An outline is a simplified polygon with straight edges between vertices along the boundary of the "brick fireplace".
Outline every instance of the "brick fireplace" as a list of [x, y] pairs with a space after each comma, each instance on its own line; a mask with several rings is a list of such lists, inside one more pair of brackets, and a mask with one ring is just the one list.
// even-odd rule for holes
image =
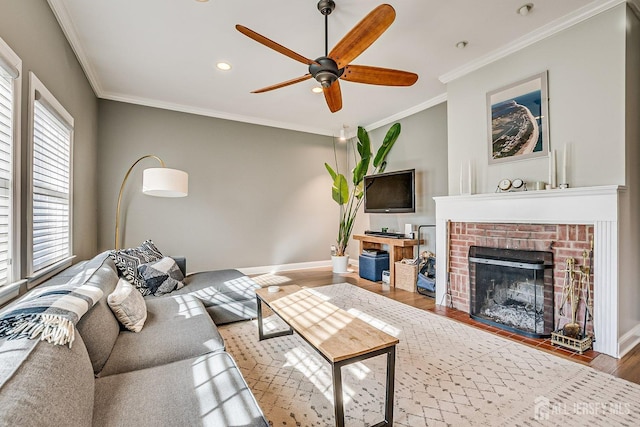
[[[590, 250], [594, 226], [583, 224], [534, 224], [450, 222], [449, 252], [450, 266], [450, 287], [452, 302], [455, 309], [470, 312], [470, 301], [468, 253], [471, 246], [538, 251], [550, 251], [553, 255], [553, 264], [554, 304], [555, 309], [554, 324], [561, 327], [572, 319], [567, 315], [560, 315], [560, 309], [562, 301], [562, 288], [564, 284], [564, 271], [567, 258], [574, 257], [578, 266], [583, 264], [583, 251]], [[578, 314], [578, 323], [583, 324], [584, 312], [581, 305]], [[587, 322], [587, 332], [593, 333], [592, 322]], [[593, 290], [593, 274], [590, 281]]]
[[619, 226], [625, 191], [624, 187], [614, 186], [603, 186], [565, 189], [436, 197], [436, 303], [443, 305], [448, 303], [446, 296], [448, 278], [447, 265], [451, 267], [450, 285], [454, 308], [470, 312], [469, 301], [468, 250], [471, 245], [554, 252], [554, 298], [557, 312], [561, 302], [565, 263], [568, 257], [575, 257], [577, 265], [583, 265], [583, 251], [590, 249], [592, 238], [594, 242], [593, 273], [591, 282], [593, 287], [594, 319], [588, 329], [596, 334], [595, 350], [618, 358], [635, 345], [634, 337], [620, 336], [619, 302], [621, 267], [620, 258], [621, 248]]

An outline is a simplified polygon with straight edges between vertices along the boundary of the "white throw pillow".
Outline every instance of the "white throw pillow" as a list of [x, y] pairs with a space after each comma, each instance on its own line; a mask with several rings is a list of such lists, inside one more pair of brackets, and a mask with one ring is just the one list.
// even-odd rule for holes
[[139, 332], [142, 328], [147, 317], [147, 310], [145, 301], [142, 295], [133, 285], [121, 277], [114, 291], [107, 298], [108, 305], [122, 325], [134, 332]]

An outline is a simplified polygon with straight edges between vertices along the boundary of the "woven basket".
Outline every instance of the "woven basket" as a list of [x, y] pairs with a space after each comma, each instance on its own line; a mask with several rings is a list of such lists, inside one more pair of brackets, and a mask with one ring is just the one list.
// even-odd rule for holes
[[416, 286], [418, 270], [418, 266], [414, 264], [405, 264], [401, 262], [395, 262], [395, 288], [411, 292], [416, 292]]

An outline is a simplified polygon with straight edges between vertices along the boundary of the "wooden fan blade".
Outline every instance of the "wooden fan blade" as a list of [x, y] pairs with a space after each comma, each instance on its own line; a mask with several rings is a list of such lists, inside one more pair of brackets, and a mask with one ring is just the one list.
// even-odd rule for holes
[[241, 25], [236, 25], [236, 29], [243, 34], [252, 39], [280, 53], [304, 64], [309, 65], [315, 62], [271, 40], [248, 28]]
[[341, 91], [340, 87], [339, 80], [335, 80], [329, 88], [323, 88], [323, 90], [327, 104], [331, 112], [334, 113], [338, 111], [342, 108], [342, 100]]
[[338, 64], [338, 68], [343, 68], [358, 56], [372, 44], [392, 24], [395, 18], [395, 11], [391, 5], [383, 4], [377, 7], [364, 18], [348, 33], [341, 39], [328, 55]]
[[308, 79], [312, 77], [311, 74], [306, 74], [306, 75], [296, 78], [267, 87], [250, 92], [253, 93], [261, 93], [288, 86], [289, 85], [295, 84], [303, 81]]
[[344, 69], [341, 79], [352, 82], [388, 86], [412, 86], [418, 79], [418, 75], [411, 72], [378, 67], [353, 65], [347, 65]]

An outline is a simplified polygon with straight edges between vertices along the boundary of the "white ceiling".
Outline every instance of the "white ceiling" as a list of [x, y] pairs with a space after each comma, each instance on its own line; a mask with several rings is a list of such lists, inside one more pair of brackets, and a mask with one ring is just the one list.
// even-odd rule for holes
[[[618, 4], [623, 0], [386, 0], [396, 9], [396, 19], [389, 29], [352, 63], [405, 70], [417, 73], [420, 80], [411, 87], [382, 87], [341, 81], [343, 109], [331, 114], [322, 94], [313, 94], [310, 89], [317, 83], [313, 79], [262, 94], [251, 94], [250, 91], [304, 75], [308, 72], [306, 66], [257, 43], [236, 31], [235, 24], [241, 24], [311, 59], [324, 55], [324, 18], [317, 10], [317, 0], [211, 0], [207, 2], [186, 0], [48, 0], [77, 55], [97, 95], [102, 98], [326, 135], [335, 135], [343, 125], [375, 128], [446, 100], [446, 82]], [[329, 17], [329, 50], [355, 25], [384, 0], [336, 0], [336, 9]], [[530, 1], [535, 7], [526, 17], [516, 14], [517, 8]], [[214, 67], [219, 60], [233, 65], [232, 71], [223, 72]], [[456, 49], [455, 44], [463, 40], [470, 42], [465, 49]]]

